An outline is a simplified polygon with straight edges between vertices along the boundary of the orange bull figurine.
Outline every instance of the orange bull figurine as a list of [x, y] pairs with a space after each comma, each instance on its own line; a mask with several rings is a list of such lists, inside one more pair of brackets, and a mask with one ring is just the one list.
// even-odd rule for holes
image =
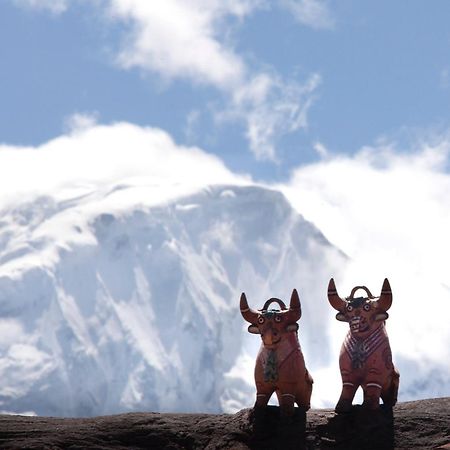
[[[285, 306], [284, 302], [277, 298], [268, 299], [263, 308], [257, 311], [250, 308], [243, 292], [240, 299], [240, 308], [243, 318], [251, 324], [248, 328], [248, 332], [261, 335], [262, 343], [256, 361], [255, 369], [256, 397], [255, 409], [266, 406], [271, 396], [275, 391], [278, 398], [281, 414], [285, 416], [291, 416], [294, 412], [294, 403], [308, 411], [310, 407], [310, 402], [313, 380], [306, 368], [297, 333], [298, 327], [297, 321], [301, 318], [301, 307], [298, 292], [294, 289], [291, 297], [289, 310]], [[277, 303], [282, 310], [267, 309], [272, 303]]]
[[[350, 296], [344, 299], [339, 296], [333, 279], [331, 279], [328, 288], [328, 299], [332, 307], [338, 311], [335, 319], [349, 323], [350, 328], [341, 348], [339, 362], [342, 379], [342, 392], [335, 409], [337, 413], [350, 411], [355, 393], [360, 385], [363, 390], [364, 401], [362, 405], [370, 409], [378, 409], [380, 396], [386, 406], [393, 407], [396, 403], [399, 384], [399, 373], [393, 364], [390, 346], [385, 326], [385, 321], [388, 317], [387, 311], [392, 303], [392, 292], [388, 279], [384, 280], [380, 297], [374, 297], [366, 286], [358, 286], [352, 289]], [[355, 293], [359, 290], [364, 290], [368, 296], [355, 298]]]

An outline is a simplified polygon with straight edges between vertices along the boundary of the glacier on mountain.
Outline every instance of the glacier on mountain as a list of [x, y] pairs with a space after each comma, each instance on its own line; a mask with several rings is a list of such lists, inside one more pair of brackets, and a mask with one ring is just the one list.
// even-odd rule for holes
[[100, 192], [85, 193], [64, 199], [42, 196], [2, 211], [0, 227], [0, 380], [0, 411], [62, 416], [87, 416], [135, 410], [209, 412], [232, 411], [253, 404], [252, 363], [259, 344], [257, 337], [248, 335], [238, 307], [239, 294], [244, 290], [255, 309], [272, 295], [288, 300], [293, 287], [299, 290], [303, 308], [303, 317], [300, 322], [300, 339], [309, 369], [327, 366], [329, 360], [330, 344], [326, 323], [333, 319], [322, 290], [331, 274], [339, 274], [347, 258], [329, 243], [321, 233], [294, 210], [280, 192], [261, 187], [232, 185], [212, 186], [156, 204], [145, 205], [145, 188], [128, 185], [119, 185]]

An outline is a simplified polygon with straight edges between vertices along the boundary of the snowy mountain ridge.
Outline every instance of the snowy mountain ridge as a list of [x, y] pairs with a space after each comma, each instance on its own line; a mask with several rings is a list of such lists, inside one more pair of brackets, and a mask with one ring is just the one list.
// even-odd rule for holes
[[[247, 406], [254, 400], [250, 373], [235, 369], [260, 343], [255, 339], [248, 339], [237, 305], [240, 292], [245, 290], [256, 308], [269, 296], [287, 298], [294, 287], [308, 294], [302, 301], [305, 317], [313, 304], [319, 313], [328, 314], [321, 289], [330, 272], [336, 273], [345, 260], [342, 254], [330, 245], [319, 231], [294, 211], [281, 193], [263, 187], [230, 185], [209, 187], [157, 203], [145, 204], [146, 186], [121, 185], [103, 191], [71, 193], [64, 198], [41, 197], [3, 211], [0, 226], [0, 332], [2, 337], [0, 359], [0, 411], [31, 412], [43, 415], [86, 416], [134, 410], [215, 412]], [[303, 327], [302, 344], [314, 365], [325, 364], [328, 353], [327, 337], [320, 333], [312, 315], [299, 323]]]

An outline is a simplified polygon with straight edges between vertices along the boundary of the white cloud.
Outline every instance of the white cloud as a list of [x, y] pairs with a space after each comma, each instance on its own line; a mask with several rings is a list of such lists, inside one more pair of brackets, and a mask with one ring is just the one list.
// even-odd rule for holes
[[326, 1], [322, 0], [281, 0], [281, 5], [291, 12], [299, 23], [317, 29], [333, 29], [335, 25], [335, 21]]
[[211, 84], [220, 88], [226, 88], [239, 82], [244, 74], [245, 66], [241, 58], [231, 48], [220, 40], [224, 30], [223, 23], [226, 17], [233, 16], [240, 18], [251, 12], [252, 8], [256, 7], [256, 2], [234, 0], [225, 2], [196, 0], [167, 0], [156, 5], [152, 2], [144, 2], [137, 0], [110, 0], [109, 13], [113, 19], [127, 22], [131, 27], [118, 58], [119, 64], [126, 68], [136, 67], [158, 73], [170, 79], [178, 78], [189, 79], [197, 83]]
[[[380, 291], [383, 278], [389, 277], [393, 289], [394, 301], [387, 326], [395, 354], [401, 363], [412, 359], [422, 370], [429, 363], [431, 367], [437, 367], [450, 359], [450, 330], [448, 326], [450, 311], [450, 279], [448, 268], [450, 217], [450, 175], [448, 171], [450, 160], [450, 139], [448, 135], [432, 145], [423, 142], [413, 153], [402, 153], [392, 145], [362, 149], [355, 157], [339, 156], [296, 169], [289, 185], [282, 188], [299, 212], [318, 226], [333, 244], [342, 249], [351, 258], [345, 277], [336, 281], [339, 293], [347, 296], [354, 285], [367, 285], [375, 295]], [[340, 341], [345, 331], [341, 326], [336, 331]]]
[[246, 128], [246, 136], [249, 142], [250, 149], [258, 160], [264, 160], [277, 161], [277, 150], [276, 146], [278, 139], [282, 136], [296, 131], [302, 128], [307, 128], [307, 113], [314, 99], [314, 93], [321, 81], [319, 74], [314, 74], [303, 84], [296, 81], [282, 79], [275, 74], [261, 73], [256, 75], [247, 82], [238, 87], [233, 93], [232, 101], [229, 108], [217, 116], [219, 120], [231, 120], [245, 124]]
[[47, 10], [54, 14], [60, 14], [64, 12], [68, 7], [68, 0], [12, 0], [17, 6], [25, 8], [34, 9]]
[[[36, 148], [26, 148], [4, 145], [0, 145], [0, 204], [4, 207], [16, 202], [22, 203], [42, 195], [59, 196], [63, 198], [94, 193], [101, 195], [120, 184], [132, 183], [137, 186], [154, 187], [154, 198], [146, 197], [145, 202], [160, 202], [174, 195], [180, 195], [208, 184], [229, 183], [245, 183], [245, 178], [231, 173], [219, 159], [195, 147], [185, 147], [177, 145], [168, 134], [161, 130], [147, 127], [140, 127], [126, 123], [118, 123], [110, 126], [92, 124], [75, 132], [52, 140]], [[136, 201], [140, 200], [136, 191]], [[146, 189], [147, 195], [152, 190]]]
[[329, 157], [329, 152], [325, 145], [320, 142], [315, 142], [317, 143], [314, 143], [313, 147], [316, 152], [321, 159], [325, 159]]
[[65, 121], [65, 127], [70, 133], [74, 133], [85, 130], [91, 128], [97, 124], [98, 119], [99, 115], [98, 112], [86, 112], [84, 113], [75, 113], [68, 117]]
[[[307, 192], [307, 197], [299, 200], [292, 196], [294, 202], [324, 230], [332, 241], [337, 242], [343, 250], [351, 255], [360, 252], [361, 244], [371, 245], [369, 241], [354, 231], [357, 226], [362, 232], [379, 232], [388, 237], [396, 233], [397, 245], [406, 240], [405, 247], [411, 248], [418, 245], [422, 248], [423, 240], [413, 239], [412, 232], [422, 237], [429, 231], [424, 222], [436, 220], [435, 213], [443, 213], [449, 219], [450, 211], [438, 207], [444, 200], [443, 195], [449, 193], [450, 179], [445, 170], [450, 152], [450, 141], [445, 140], [431, 148], [425, 143], [421, 149], [412, 153], [402, 153], [389, 146], [375, 148], [366, 147], [353, 157], [340, 155], [322, 162], [297, 169], [293, 174], [291, 187]], [[405, 226], [409, 222], [418, 226]]]
[[118, 60], [123, 68], [139, 68], [145, 71], [154, 72], [167, 79], [187, 79], [197, 84], [201, 83], [211, 85], [225, 95], [226, 101], [215, 118], [219, 121], [230, 120], [244, 124], [250, 149], [257, 159], [277, 161], [276, 143], [279, 137], [306, 127], [308, 110], [312, 103], [312, 94], [320, 82], [320, 77], [314, 73], [304, 84], [294, 80], [282, 79], [277, 73], [252, 69], [243, 57], [236, 52], [223, 36], [228, 36], [231, 25], [229, 19], [233, 17], [241, 20], [256, 10], [268, 6], [266, 2], [255, 0], [208, 1], [204, 0], [170, 0], [156, 5], [135, 0], [109, 0], [111, 18], [130, 23], [130, 30], [123, 44]]

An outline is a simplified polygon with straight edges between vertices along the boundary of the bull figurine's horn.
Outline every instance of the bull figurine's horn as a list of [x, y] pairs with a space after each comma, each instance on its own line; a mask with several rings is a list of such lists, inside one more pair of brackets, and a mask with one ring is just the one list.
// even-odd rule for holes
[[390, 284], [387, 278], [386, 277], [384, 281], [382, 287], [381, 294], [378, 301], [377, 301], [379, 308], [385, 311], [386, 311], [391, 307], [392, 303], [392, 292]]
[[302, 314], [301, 307], [300, 299], [298, 293], [296, 289], [293, 289], [292, 295], [291, 295], [289, 311], [290, 316], [289, 317], [292, 322], [296, 322], [300, 319]]
[[338, 294], [336, 288], [335, 283], [333, 278], [331, 278], [329, 282], [328, 289], [328, 298], [329, 302], [333, 308], [339, 311], [345, 310], [344, 309], [346, 305], [346, 301], [341, 298]]
[[254, 310], [249, 307], [246, 297], [245, 293], [242, 293], [240, 299], [240, 310], [242, 315], [244, 319], [252, 324], [253, 324], [257, 323], [257, 319], [258, 315], [257, 311]]

